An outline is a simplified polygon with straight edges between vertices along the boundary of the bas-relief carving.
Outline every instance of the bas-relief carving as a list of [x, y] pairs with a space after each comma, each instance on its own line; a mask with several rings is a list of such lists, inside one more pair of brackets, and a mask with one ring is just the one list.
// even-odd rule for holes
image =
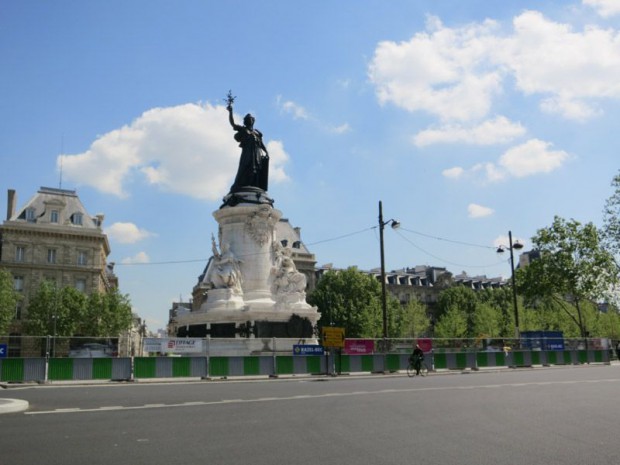
[[271, 215], [271, 207], [263, 207], [248, 217], [245, 223], [245, 229], [247, 234], [261, 247], [268, 243], [274, 232], [274, 228], [277, 221], [275, 217]]

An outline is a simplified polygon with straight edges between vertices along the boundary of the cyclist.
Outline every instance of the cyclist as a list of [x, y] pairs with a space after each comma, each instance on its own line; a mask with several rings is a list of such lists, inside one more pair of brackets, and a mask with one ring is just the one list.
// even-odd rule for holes
[[420, 344], [416, 344], [416, 345], [411, 356], [410, 357], [410, 361], [413, 365], [416, 372], [416, 375], [420, 375], [421, 366], [424, 359], [424, 354], [422, 350], [419, 345]]

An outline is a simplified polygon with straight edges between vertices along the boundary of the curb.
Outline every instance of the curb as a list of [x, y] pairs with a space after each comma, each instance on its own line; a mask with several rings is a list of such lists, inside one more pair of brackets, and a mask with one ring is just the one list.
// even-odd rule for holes
[[16, 399], [0, 399], [0, 414], [20, 412], [27, 410], [29, 407], [29, 402], [24, 400]]

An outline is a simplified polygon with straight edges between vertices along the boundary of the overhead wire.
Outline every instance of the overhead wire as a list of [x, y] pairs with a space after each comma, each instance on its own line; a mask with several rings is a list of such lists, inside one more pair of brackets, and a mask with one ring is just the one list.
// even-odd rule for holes
[[[400, 227], [396, 232], [401, 238], [423, 253], [441, 262], [455, 266], [474, 268], [484, 268], [497, 265], [503, 263], [503, 261], [498, 262], [488, 265], [471, 265], [461, 264], [444, 259], [427, 251], [399, 232], [404, 231], [421, 236], [440, 241], [485, 249], [495, 250], [495, 247], [454, 240], [424, 233]], [[198, 258], [200, 259], [175, 260], [152, 262], [121, 262], [115, 264], [118, 266], [145, 266], [166, 265], [207, 262], [209, 258]], [[313, 246], [326, 243], [333, 242], [364, 233], [371, 230], [375, 230], [379, 227], [376, 225], [371, 227], [338, 236], [313, 242], [305, 243], [306, 246]], [[263, 254], [262, 252], [257, 254], [250, 254], [238, 257], [241, 259], [246, 256]]]

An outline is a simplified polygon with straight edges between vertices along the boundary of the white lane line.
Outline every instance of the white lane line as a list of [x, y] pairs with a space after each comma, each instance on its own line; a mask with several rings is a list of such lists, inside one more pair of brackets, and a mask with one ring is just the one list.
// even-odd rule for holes
[[375, 391], [357, 391], [337, 393], [328, 393], [309, 395], [299, 395], [280, 397], [267, 397], [252, 399], [226, 399], [215, 401], [199, 401], [169, 404], [149, 404], [138, 406], [109, 406], [86, 409], [72, 408], [43, 411], [24, 412], [25, 415], [57, 414], [128, 410], [136, 410], [198, 406], [208, 406], [227, 405], [243, 403], [275, 402], [327, 398], [396, 393], [424, 392], [433, 391], [453, 391], [492, 388], [504, 388], [530, 386], [550, 386], [570, 384], [578, 384], [608, 382], [620, 382], [620, 379], [612, 379], [588, 380], [580, 381], [572, 380], [568, 381], [519, 383], [495, 384], [472, 386], [426, 387], [417, 387], [402, 389], [386, 389]]

